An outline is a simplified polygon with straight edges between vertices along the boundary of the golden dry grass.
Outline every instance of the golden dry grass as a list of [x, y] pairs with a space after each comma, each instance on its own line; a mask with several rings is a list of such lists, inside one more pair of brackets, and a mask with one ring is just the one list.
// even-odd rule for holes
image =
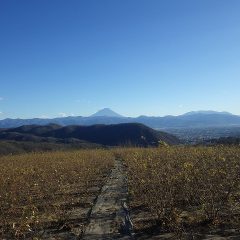
[[[40, 153], [34, 153], [21, 155], [0, 157], [0, 239], [5, 237], [8, 239], [19, 238], [23, 238], [29, 235], [34, 238], [34, 231], [46, 228], [55, 223], [64, 222], [68, 218], [67, 214], [70, 207], [76, 205], [84, 205], [88, 201], [88, 197], [97, 193], [104, 182], [105, 178], [112, 166], [114, 157], [110, 151], [100, 150], [81, 150], [83, 151]], [[90, 192], [93, 187], [97, 187], [94, 193]], [[74, 193], [80, 193], [76, 197]]]
[[227, 229], [240, 229], [240, 147], [173, 147], [163, 146], [158, 148], [147, 149], [131, 148], [108, 150], [90, 150], [44, 153], [35, 153], [13, 156], [0, 157], [0, 238], [12, 239], [38, 236], [39, 231], [58, 224], [63, 225], [70, 220], [69, 211], [75, 208], [90, 209], [94, 199], [99, 193], [100, 188], [104, 183], [109, 172], [113, 165], [114, 156], [121, 157], [126, 163], [128, 171], [130, 208], [134, 223], [134, 227], [136, 232], [158, 229], [163, 232], [174, 232], [179, 240], [184, 233], [198, 233], [216, 228]]
[[[176, 233], [179, 237], [186, 232], [196, 232], [208, 229], [212, 227], [223, 229], [240, 229], [240, 147], [161, 147], [157, 149], [131, 149], [119, 150], [118, 152], [125, 161], [128, 167], [128, 172], [130, 199], [130, 206], [133, 214], [137, 208], [146, 212], [144, 221], [140, 222], [139, 217], [135, 219], [135, 229], [140, 231], [147, 227], [151, 228], [154, 226], [162, 231], [171, 231]], [[150, 223], [146, 223], [146, 219], [150, 219]]]

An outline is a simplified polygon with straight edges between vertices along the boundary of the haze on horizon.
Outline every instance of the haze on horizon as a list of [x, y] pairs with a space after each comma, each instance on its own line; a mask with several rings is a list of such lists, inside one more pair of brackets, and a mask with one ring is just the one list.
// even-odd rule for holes
[[35, 1], [28, 0], [18, 1], [1, 0], [0, 8], [0, 119], [11, 118], [55, 117], [75, 115], [88, 116], [107, 106], [123, 116], [134, 116], [145, 115], [154, 116], [177, 115], [196, 110], [204, 110], [227, 111], [240, 116], [240, 43], [240, 0], [203, 0], [199, 1], [185, 0], [149, 0], [101, 0], [77, 1], [49, 0]]

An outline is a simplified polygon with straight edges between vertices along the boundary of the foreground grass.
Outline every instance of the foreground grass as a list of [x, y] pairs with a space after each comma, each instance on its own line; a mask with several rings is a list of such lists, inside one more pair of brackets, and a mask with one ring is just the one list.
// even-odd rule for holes
[[[175, 239], [180, 239], [187, 234], [193, 235], [213, 232], [214, 229], [220, 229], [224, 232], [230, 229], [240, 229], [240, 147], [172, 147], [164, 146], [159, 148], [146, 149], [132, 148], [108, 150], [89, 150], [43, 153], [35, 153], [0, 157], [0, 239], [32, 238], [41, 239], [40, 231], [56, 226], [66, 227], [70, 220], [77, 217], [77, 222], [83, 222], [87, 212], [105, 181], [108, 174], [113, 165], [113, 160], [116, 155], [124, 160], [128, 168], [129, 191], [129, 201], [136, 234], [157, 231], [161, 233], [170, 232], [175, 233]], [[78, 212], [77, 216], [71, 216], [72, 212]], [[83, 216], [80, 209], [85, 209]], [[78, 217], [82, 216], [83, 220]]]
[[[133, 215], [133, 219], [136, 232], [158, 230], [162, 232], [174, 232], [179, 240], [185, 233], [193, 233], [195, 234], [213, 229], [240, 229], [240, 147], [162, 147], [158, 149], [131, 149], [119, 150], [118, 154], [125, 160], [128, 167], [129, 190], [130, 194], [130, 205]], [[141, 213], [136, 215], [134, 219], [134, 213]]]
[[[33, 237], [36, 232], [53, 224], [66, 221], [68, 217], [68, 209], [72, 206], [77, 205], [86, 204], [87, 198], [93, 194], [89, 191], [94, 187], [100, 187], [104, 182], [105, 178], [113, 164], [113, 156], [110, 151], [98, 150], [81, 150], [83, 151], [40, 153], [34, 153], [21, 155], [0, 157], [0, 238], [12, 239], [17, 238]], [[72, 193], [81, 193], [76, 196]]]

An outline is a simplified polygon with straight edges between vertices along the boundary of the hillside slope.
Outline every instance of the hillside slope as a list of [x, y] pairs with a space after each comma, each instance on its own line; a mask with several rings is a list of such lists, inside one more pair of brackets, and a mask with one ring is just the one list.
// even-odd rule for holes
[[174, 144], [178, 144], [180, 142], [178, 138], [172, 135], [167, 133], [154, 130], [142, 124], [136, 123], [124, 123], [126, 124], [104, 125], [80, 126], [75, 125], [62, 127], [58, 125], [37, 126], [37, 125], [22, 126], [17, 128], [5, 129], [0, 132], [0, 139], [15, 140], [21, 141], [22, 138], [25, 141], [29, 140], [40, 141], [50, 141], [52, 142], [62, 140], [61, 142], [68, 139], [83, 140], [88, 142], [100, 144], [110, 146], [122, 146], [126, 145], [137, 146], [158, 146], [159, 141], [163, 141], [170, 145]]

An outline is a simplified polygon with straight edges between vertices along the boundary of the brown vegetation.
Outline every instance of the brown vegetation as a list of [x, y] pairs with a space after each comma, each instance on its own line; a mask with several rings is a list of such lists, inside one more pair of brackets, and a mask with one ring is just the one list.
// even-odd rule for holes
[[191, 238], [215, 232], [217, 235], [221, 230], [221, 237], [231, 235], [233, 231], [237, 232], [240, 228], [240, 147], [186, 147], [182, 146], [172, 147], [163, 144], [158, 148], [127, 148], [108, 150], [90, 150], [43, 153], [35, 153], [0, 157], [0, 238], [12, 239], [17, 238], [41, 238], [45, 230], [50, 228], [61, 229], [68, 227], [77, 216], [77, 223], [85, 226], [88, 213], [101, 187], [106, 181], [106, 177], [113, 165], [114, 154], [123, 159], [127, 165], [128, 176], [130, 212], [132, 216], [136, 237], [156, 231], [157, 234], [174, 233], [174, 239], [180, 239], [186, 236]]
[[44, 153], [34, 153], [21, 155], [0, 157], [0, 238], [15, 239], [13, 238], [37, 237], [42, 230], [52, 226], [63, 227], [69, 218], [69, 213], [76, 207], [90, 208], [94, 198], [98, 195], [100, 188], [109, 172], [113, 163], [113, 156], [110, 151], [98, 150], [85, 150], [81, 151]]
[[181, 238], [185, 234], [195, 235], [215, 229], [219, 229], [223, 232], [228, 229], [240, 229], [240, 147], [161, 147], [157, 149], [137, 149], [123, 150], [119, 152], [128, 165], [128, 176], [129, 180], [130, 204], [136, 233], [140, 232], [157, 230], [161, 232], [174, 232], [177, 239]]

